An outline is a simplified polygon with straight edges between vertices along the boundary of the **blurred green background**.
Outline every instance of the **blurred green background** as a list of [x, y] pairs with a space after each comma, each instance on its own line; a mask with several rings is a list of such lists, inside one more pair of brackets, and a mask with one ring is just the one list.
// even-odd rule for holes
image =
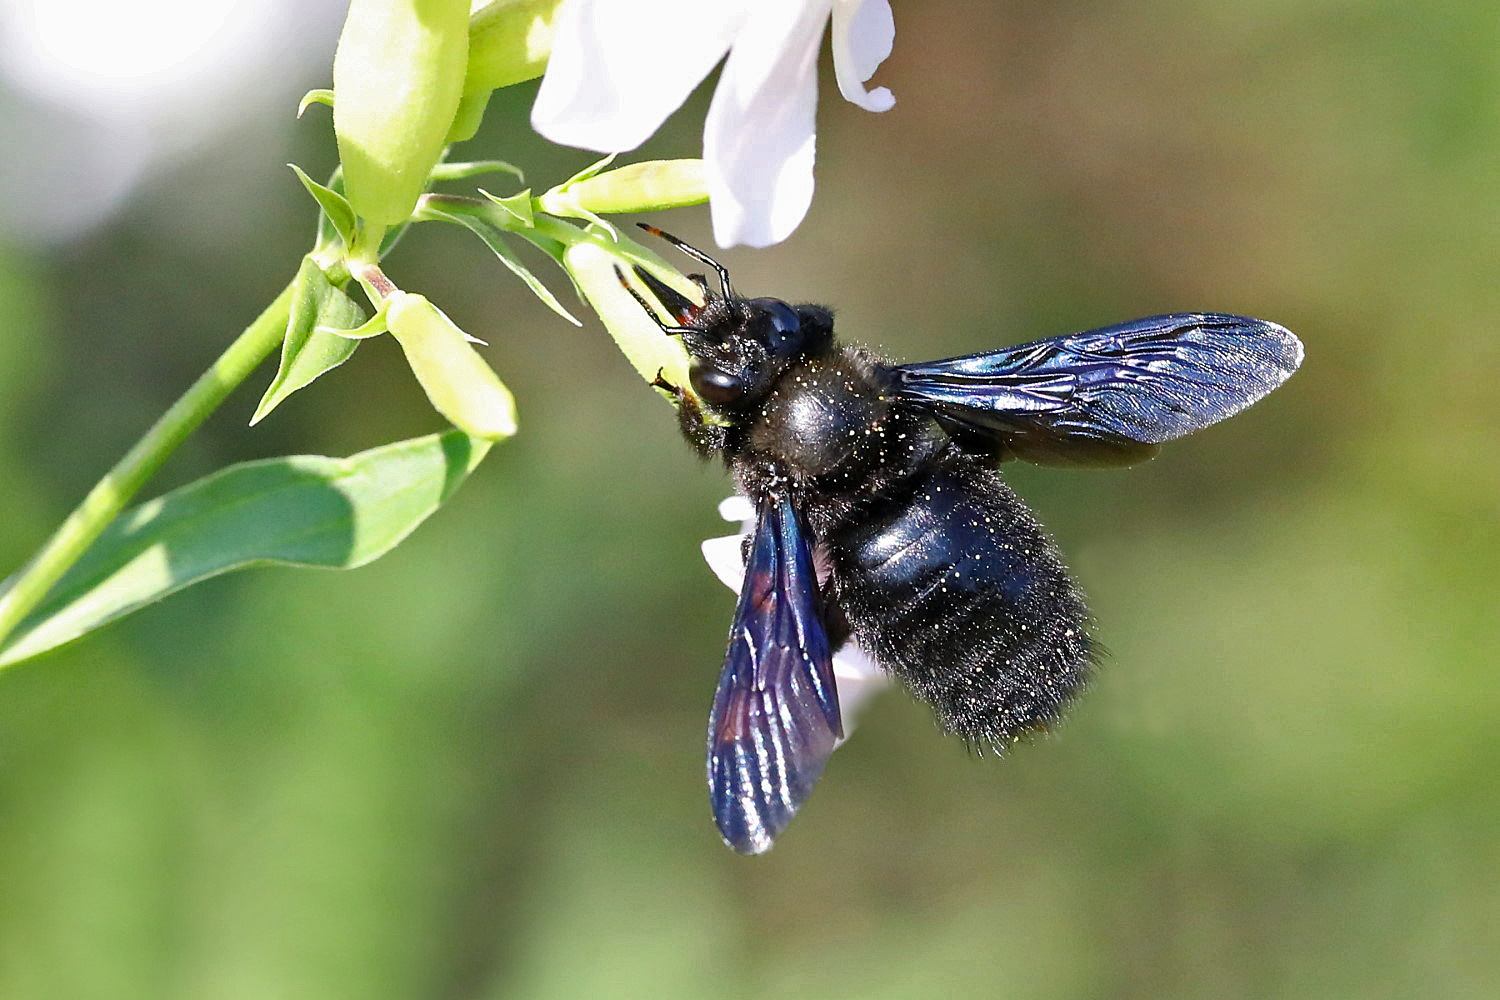
[[[677, 440], [671, 410], [638, 381], [595, 321], [576, 331], [547, 312], [474, 241], [450, 230], [412, 232], [388, 268], [479, 336], [521, 402], [521, 436], [497, 449], [451, 504], [385, 560], [348, 575], [270, 569], [214, 580], [0, 679], [0, 996], [9, 998], [994, 997], [1482, 997], [1500, 985], [1500, 364], [1500, 9], [1494, 5], [1174, 0], [1154, 4], [897, 2], [897, 50], [878, 76], [899, 102], [874, 117], [838, 100], [825, 59], [817, 193], [809, 219], [783, 247], [723, 254], [742, 291], [835, 304], [843, 333], [905, 358], [941, 357], [1174, 309], [1241, 311], [1287, 324], [1308, 344], [1305, 369], [1267, 402], [1128, 471], [1008, 469], [1087, 587], [1111, 659], [1060, 731], [999, 761], [974, 758], [898, 692], [877, 701], [773, 853], [746, 860], [719, 844], [703, 792], [703, 730], [733, 601], [697, 555], [727, 481]], [[326, 173], [335, 154], [323, 109], [292, 121], [296, 96], [326, 83], [339, 3], [287, 22], [297, 34], [216, 103], [132, 126], [161, 142], [113, 207], [49, 229], [125, 167], [121, 144], [57, 102], [8, 84], [0, 287], [0, 556], [17, 566], [105, 469], [291, 275], [311, 232], [310, 204], [283, 162]], [[153, 494], [243, 458], [302, 452], [344, 454], [439, 427], [392, 344], [378, 341], [252, 431], [244, 427], [271, 369], [252, 379], [151, 485]], [[529, 134], [530, 84], [498, 96], [473, 154], [513, 159], [544, 187], [590, 160]], [[696, 155], [708, 87], [640, 155]], [[652, 220], [708, 247], [707, 211], [687, 209]]]

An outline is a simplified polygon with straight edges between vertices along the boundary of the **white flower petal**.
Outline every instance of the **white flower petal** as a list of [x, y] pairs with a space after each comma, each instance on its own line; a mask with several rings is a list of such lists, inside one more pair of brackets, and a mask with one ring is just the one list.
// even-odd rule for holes
[[851, 638], [834, 654], [833, 665], [845, 738], [839, 741], [839, 746], [851, 735], [857, 722], [857, 715], [874, 695], [890, 686], [892, 682], [891, 676]]
[[532, 126], [552, 142], [604, 152], [632, 150], [647, 139], [720, 60], [744, 22], [751, 5], [743, 2], [703, 3], [699, 0], [565, 0], [559, 13], [552, 54], [532, 112]]
[[737, 494], [727, 498], [718, 505], [718, 512], [722, 519], [732, 522], [752, 522], [756, 517], [756, 511], [753, 503], [748, 497]]
[[745, 562], [743, 554], [743, 534], [707, 539], [700, 544], [701, 551], [711, 570], [719, 580], [737, 594], [741, 589], [745, 572]]
[[842, 94], [847, 100], [869, 111], [882, 112], [892, 107], [895, 101], [889, 89], [882, 87], [868, 92], [863, 85], [892, 51], [895, 30], [893, 16], [888, 0], [835, 0], [832, 15], [832, 45], [836, 78]]
[[784, 240], [804, 218], [812, 197], [817, 86], [816, 60], [831, 1], [775, 0], [760, 7], [744, 25], [727, 60], [705, 123], [705, 161], [716, 242], [725, 247], [740, 243], [761, 247]]

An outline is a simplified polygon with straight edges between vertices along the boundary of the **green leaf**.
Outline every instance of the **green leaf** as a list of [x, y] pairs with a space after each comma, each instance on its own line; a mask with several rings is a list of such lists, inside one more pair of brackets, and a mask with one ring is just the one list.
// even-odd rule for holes
[[333, 331], [360, 327], [364, 320], [364, 313], [354, 300], [332, 284], [310, 255], [303, 259], [294, 283], [293, 296], [279, 370], [264, 394], [250, 423], [254, 426], [290, 395], [344, 362], [354, 351], [358, 341], [341, 336]]
[[294, 164], [288, 164], [303, 185], [319, 204], [322, 211], [346, 246], [351, 246], [355, 227], [355, 214], [348, 200], [340, 193], [311, 179], [301, 168]]
[[444, 220], [464, 225], [482, 239], [503, 263], [525, 283], [540, 300], [560, 316], [576, 326], [582, 326], [581, 322], [569, 313], [550, 291], [519, 260], [512, 249], [504, 243], [498, 229], [481, 219], [467, 214], [450, 214], [429, 208], [431, 214]]
[[[317, 217], [317, 233], [313, 251], [320, 254], [325, 261], [332, 256], [342, 257], [346, 255], [349, 244], [339, 230], [332, 222], [327, 212], [323, 211], [320, 203], [320, 210]], [[336, 166], [327, 179], [326, 187], [340, 197], [344, 197], [344, 186], [342, 168]]]
[[231, 466], [120, 515], [52, 590], [45, 601], [23, 621], [0, 652], [2, 667], [48, 651], [194, 583], [236, 569], [268, 564], [347, 569], [364, 565], [392, 549], [448, 499], [488, 451], [489, 443], [452, 431], [380, 446], [344, 459], [321, 456], [292, 456]]

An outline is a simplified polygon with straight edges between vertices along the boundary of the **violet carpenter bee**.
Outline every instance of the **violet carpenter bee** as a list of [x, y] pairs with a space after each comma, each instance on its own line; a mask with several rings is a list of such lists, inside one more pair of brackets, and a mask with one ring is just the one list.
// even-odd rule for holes
[[689, 388], [657, 383], [677, 396], [683, 434], [704, 457], [720, 455], [758, 512], [723, 669], [709, 718], [707, 771], [712, 811], [725, 842], [740, 853], [768, 850], [813, 787], [843, 730], [831, 653], [850, 636], [933, 709], [941, 725], [977, 747], [1000, 749], [1055, 720], [1088, 677], [1099, 653], [1085, 601], [1044, 530], [994, 468], [1010, 457], [1043, 464], [1125, 465], [1149, 458], [1161, 444], [1236, 414], [1288, 379], [1304, 357], [1300, 340], [1275, 323], [1224, 314], [1172, 314], [966, 356], [918, 364], [891, 364], [861, 346], [837, 344], [828, 308], [735, 295], [726, 270], [709, 256], [652, 227], [642, 226], [717, 271], [720, 291], [693, 274], [706, 301], [696, 305], [640, 268], [635, 272], [677, 322], [668, 326], [620, 272], [620, 279], [667, 335], [681, 336], [691, 359]]

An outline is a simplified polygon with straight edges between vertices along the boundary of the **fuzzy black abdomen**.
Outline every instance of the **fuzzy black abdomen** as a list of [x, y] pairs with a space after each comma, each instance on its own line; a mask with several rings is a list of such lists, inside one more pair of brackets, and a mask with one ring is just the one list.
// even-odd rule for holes
[[862, 645], [935, 708], [940, 724], [973, 742], [1003, 746], [1020, 733], [1053, 720], [1088, 675], [1094, 656], [1086, 605], [1052, 545], [1025, 505], [994, 472], [951, 450], [915, 479], [910, 495], [893, 497], [828, 538], [837, 584], [837, 599]]

